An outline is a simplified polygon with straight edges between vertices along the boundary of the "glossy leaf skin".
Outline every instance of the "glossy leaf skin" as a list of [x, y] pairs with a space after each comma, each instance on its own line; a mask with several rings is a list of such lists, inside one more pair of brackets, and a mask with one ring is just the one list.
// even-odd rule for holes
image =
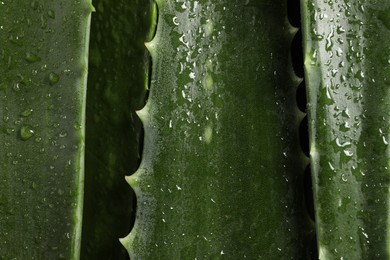
[[390, 215], [389, 211], [390, 179], [389, 165], [390, 153], [389, 141], [390, 81], [390, 23], [390, 2], [386, 0], [368, 1], [329, 1], [305, 0], [302, 5], [305, 51], [305, 67], [308, 86], [309, 116], [312, 169], [320, 259], [390, 259]]
[[135, 226], [129, 236], [121, 240], [128, 250], [132, 259], [303, 259], [306, 233], [311, 232], [303, 205], [302, 182], [305, 161], [299, 147], [297, 129], [301, 117], [295, 103], [295, 91], [299, 80], [294, 77], [289, 60], [289, 46], [295, 30], [287, 22], [285, 1], [272, 1], [268, 0], [248, 1], [229, 0], [215, 1], [185, 1], [159, 0], [158, 4], [159, 12], [156, 37], [147, 45], [153, 59], [151, 89], [147, 105], [138, 113], [145, 127], [145, 142], [141, 166], [135, 174], [127, 179], [137, 194], [137, 213]]
[[143, 107], [145, 101], [149, 56], [144, 44], [147, 39], [151, 25], [151, 8], [153, 1], [135, 0], [127, 1], [97, 0], [92, 2], [96, 9], [92, 16], [87, 102], [85, 197], [82, 248], [81, 255], [83, 259], [123, 259], [127, 258], [127, 252], [119, 242], [118, 238], [125, 236], [130, 231], [135, 215], [133, 211], [135, 199], [124, 178], [138, 168], [140, 157], [138, 140], [140, 139], [141, 123], [134, 111]]
[[80, 246], [83, 191], [85, 98], [87, 69], [89, 21], [92, 8], [90, 1], [55, 0], [37, 1], [11, 1], [5, 0], [0, 2], [0, 119], [0, 245], [0, 259], [78, 259]]

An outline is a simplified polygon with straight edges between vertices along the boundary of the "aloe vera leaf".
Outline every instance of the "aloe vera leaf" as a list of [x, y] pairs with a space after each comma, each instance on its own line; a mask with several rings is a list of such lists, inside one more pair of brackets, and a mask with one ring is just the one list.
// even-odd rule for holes
[[138, 167], [140, 158], [138, 141], [141, 130], [141, 123], [135, 114], [135, 110], [142, 108], [145, 101], [149, 56], [144, 44], [147, 39], [152, 22], [150, 13], [153, 1], [145, 1], [137, 0], [127, 1], [97, 0], [93, 2], [96, 9], [92, 16], [87, 101], [87, 109], [85, 191], [83, 234], [81, 255], [82, 259], [123, 259], [128, 256], [126, 251], [117, 239], [124, 236], [130, 231], [134, 216], [133, 207], [134, 195], [124, 180], [125, 176], [135, 171]]
[[0, 238], [0, 259], [78, 259], [80, 246], [83, 192], [85, 98], [90, 15], [92, 10], [91, 1], [18, 1], [2, 0], [0, 4], [0, 119]]
[[295, 90], [299, 80], [294, 76], [289, 60], [289, 45], [295, 31], [287, 21], [285, 1], [245, 1], [234, 0], [212, 1], [185, 1], [157, 0], [159, 12], [156, 36], [147, 46], [153, 59], [150, 96], [146, 105], [139, 113], [145, 129], [145, 141], [141, 165], [137, 172], [127, 179], [137, 194], [137, 211], [135, 225], [129, 236], [121, 240], [128, 251], [131, 259], [244, 259], [273, 259], [292, 258], [301, 259], [304, 254], [305, 238], [310, 226], [303, 206], [302, 181], [305, 160], [299, 148], [297, 129], [301, 116], [295, 104]]
[[369, 1], [328, 1], [306, 0], [302, 2], [305, 51], [305, 68], [308, 85], [309, 116], [311, 156], [317, 227], [320, 259], [390, 259], [390, 230], [389, 195], [390, 180], [389, 165], [389, 126], [390, 48], [390, 2], [385, 0]]

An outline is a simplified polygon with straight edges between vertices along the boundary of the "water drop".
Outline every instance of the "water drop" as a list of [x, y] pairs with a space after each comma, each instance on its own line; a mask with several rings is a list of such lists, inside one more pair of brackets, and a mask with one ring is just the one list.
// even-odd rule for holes
[[331, 162], [328, 162], [328, 164], [331, 170], [334, 171], [335, 171], [335, 168]]
[[385, 136], [381, 137], [383, 138], [383, 143], [386, 145], [390, 144], [387, 142], [389, 141], [387, 141]]
[[338, 137], [336, 139], [336, 143], [338, 147], [345, 147], [351, 145], [351, 142], [345, 141], [347, 142], [342, 143]]
[[336, 53], [337, 56], [340, 57], [342, 56], [343, 52], [343, 51], [341, 48], [337, 48]]
[[29, 52], [27, 52], [25, 58], [26, 61], [30, 63], [34, 63], [35, 62], [40, 61], [40, 57], [33, 53]]
[[359, 70], [355, 75], [355, 77], [361, 81], [363, 81], [365, 77], [365, 75], [363, 71]]
[[211, 126], [207, 126], [205, 129], [204, 134], [204, 138], [206, 143], [209, 144], [212, 140], [212, 134], [213, 134]]
[[334, 34], [334, 32], [332, 28], [326, 40], [325, 50], [327, 51], [331, 51], [333, 46], [333, 43], [332, 38]]
[[352, 152], [348, 150], [344, 150], [344, 154], [349, 157], [352, 157], [353, 156], [353, 152]]
[[51, 86], [52, 84], [52, 86], [56, 84], [56, 82], [57, 84], [59, 80], [59, 76], [55, 73], [53, 72], [49, 74], [49, 82]]
[[350, 113], [348, 108], [346, 108], [346, 109], [342, 111], [342, 116], [346, 118], [350, 118]]
[[43, 64], [40, 69], [41, 69], [42, 73], [43, 72], [47, 70], [47, 64]]
[[173, 22], [175, 25], [179, 25], [178, 19], [175, 15], [175, 17], [173, 17]]
[[15, 130], [12, 128], [7, 128], [6, 131], [7, 134], [10, 135], [13, 133], [14, 133]]
[[32, 127], [28, 125], [23, 126], [20, 130], [20, 135], [21, 139], [25, 141], [29, 139], [34, 135], [34, 131]]
[[20, 115], [24, 117], [27, 117], [31, 115], [33, 111], [32, 109], [27, 109], [23, 111]]
[[69, 134], [65, 131], [61, 131], [59, 135], [59, 137], [63, 138], [67, 136]]
[[13, 90], [17, 92], [21, 90], [21, 85], [23, 84], [19, 83], [15, 83], [13, 86]]
[[214, 84], [212, 76], [209, 74], [206, 76], [205, 83], [205, 85], [206, 89], [211, 90], [213, 88], [213, 84]]
[[47, 18], [45, 16], [41, 16], [41, 29], [45, 29], [47, 26]]
[[321, 35], [316, 33], [312, 35], [313, 40], [318, 41], [322, 40], [324, 37]]
[[214, 28], [214, 24], [213, 23], [210, 19], [208, 19], [206, 24], [205, 27], [205, 32], [206, 36], [210, 36], [213, 32]]
[[50, 18], [55, 19], [55, 12], [53, 10], [49, 10], [47, 13]]
[[349, 131], [351, 128], [351, 126], [349, 122], [345, 122], [344, 124], [340, 125], [339, 129], [341, 130], [339, 131], [345, 132]]
[[334, 99], [329, 85], [327, 85], [326, 88], [326, 93], [327, 99], [328, 97], [327, 104], [329, 105], [334, 103]]
[[339, 34], [341, 34], [345, 32], [345, 29], [341, 26], [337, 26], [336, 32]]

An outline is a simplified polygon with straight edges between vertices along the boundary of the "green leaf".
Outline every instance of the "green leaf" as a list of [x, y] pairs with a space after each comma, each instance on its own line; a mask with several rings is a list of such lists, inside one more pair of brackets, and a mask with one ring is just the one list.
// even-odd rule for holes
[[149, 66], [149, 57], [144, 44], [151, 26], [151, 8], [153, 1], [125, 1], [97, 0], [93, 2], [96, 12], [92, 15], [89, 71], [88, 82], [87, 105], [85, 200], [81, 259], [125, 259], [127, 253], [117, 238], [125, 236], [129, 232], [134, 219], [133, 206], [135, 199], [125, 180], [125, 176], [135, 171], [138, 167], [140, 158], [138, 141], [141, 133], [141, 124], [134, 111], [141, 108], [144, 104]]
[[79, 258], [82, 210], [84, 169], [84, 120], [89, 24], [90, 15], [92, 8], [90, 1], [11, 1], [5, 0], [0, 2], [0, 142], [0, 259], [75, 259]]
[[306, 0], [302, 3], [304, 32], [306, 80], [308, 88], [310, 138], [317, 228], [319, 244], [319, 258], [324, 259], [390, 259], [390, 218], [389, 209], [390, 181], [389, 162], [390, 158], [389, 135], [389, 124], [390, 50], [389, 46], [390, 36], [390, 28], [388, 24], [390, 17], [390, 2], [385, 0], [373, 1], [328, 1]]
[[212, 1], [160, 1], [158, 2], [159, 14], [156, 37], [147, 44], [153, 61], [150, 96], [147, 105], [138, 113], [145, 127], [145, 142], [141, 166], [135, 174], [127, 179], [137, 193], [137, 214], [135, 226], [130, 235], [121, 240], [128, 250], [132, 259], [208, 259], [301, 258], [305, 253], [306, 238], [311, 229], [303, 203], [303, 173], [306, 160], [300, 150], [297, 131], [299, 122], [303, 116], [298, 110], [295, 103], [295, 90], [300, 80], [294, 76], [289, 59], [289, 46], [295, 30], [287, 22], [285, 1], [245, 1], [234, 0]]

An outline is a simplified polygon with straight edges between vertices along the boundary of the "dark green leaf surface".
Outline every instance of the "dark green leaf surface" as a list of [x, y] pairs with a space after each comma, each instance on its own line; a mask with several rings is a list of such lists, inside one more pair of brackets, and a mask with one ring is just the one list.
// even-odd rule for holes
[[248, 1], [231, 0], [213, 1], [158, 0], [159, 16], [156, 36], [147, 46], [151, 53], [153, 61], [151, 90], [148, 103], [139, 113], [145, 128], [145, 143], [141, 167], [128, 180], [136, 192], [138, 201], [137, 215], [134, 230], [122, 242], [134, 259], [303, 259], [306, 233], [310, 232], [307, 216], [303, 207], [302, 182], [305, 161], [299, 147], [297, 129], [301, 117], [295, 103], [295, 91], [299, 80], [294, 77], [289, 60], [289, 46], [295, 30], [287, 22], [285, 1], [264, 0]]
[[27, 1], [1, 0], [0, 5], [0, 166], [0, 259], [77, 259], [79, 255], [83, 190], [84, 146], [83, 138], [84, 132], [85, 89], [87, 67], [89, 20], [92, 9], [90, 1], [61, 0]]
[[390, 259], [390, 214], [389, 210], [390, 164], [389, 128], [390, 124], [390, 100], [389, 96], [390, 82], [390, 2], [386, 0], [376, 0], [360, 1], [356, 0], [330, 1], [305, 0], [302, 5], [305, 49], [305, 64], [308, 86], [309, 116], [312, 169], [319, 247], [319, 255], [321, 259]]
[[86, 157], [85, 182], [85, 195], [82, 248], [81, 255], [83, 259], [123, 259], [127, 258], [127, 252], [119, 242], [119, 238], [125, 236], [130, 230], [134, 215], [133, 206], [135, 199], [124, 178], [138, 168], [140, 158], [138, 141], [141, 130], [141, 124], [134, 111], [141, 108], [144, 104], [147, 79], [149, 56], [144, 45], [151, 23], [150, 9], [153, 1], [137, 0], [126, 1], [122, 0], [97, 0], [93, 2], [96, 9], [92, 16], [87, 102]]

